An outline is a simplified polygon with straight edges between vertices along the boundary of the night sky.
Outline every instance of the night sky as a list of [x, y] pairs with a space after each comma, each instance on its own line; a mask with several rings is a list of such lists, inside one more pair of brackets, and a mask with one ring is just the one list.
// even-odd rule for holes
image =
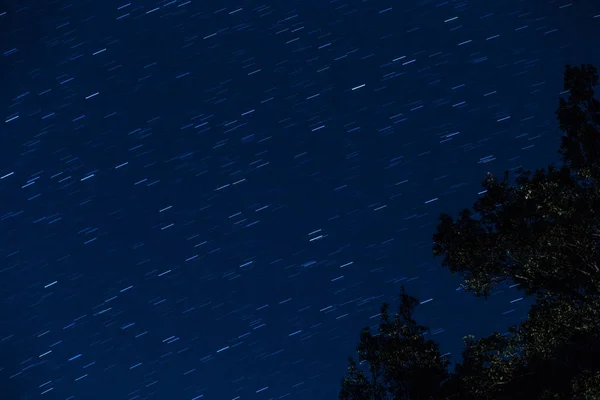
[[385, 300], [395, 306], [401, 284], [421, 302], [415, 315], [454, 363], [459, 359], [463, 335], [502, 332], [525, 316], [530, 302], [515, 288], [505, 284], [486, 301], [460, 290], [460, 277], [452, 276], [430, 252], [439, 213], [455, 213], [476, 201], [485, 172], [541, 167], [556, 160], [560, 137], [555, 116], [565, 64], [599, 63], [600, 4], [589, 1], [283, 1], [266, 3], [259, 1], [21, 1], [11, 0], [0, 9], [0, 210], [0, 399], [225, 399], [334, 399], [362, 327], [377, 324], [380, 305]]

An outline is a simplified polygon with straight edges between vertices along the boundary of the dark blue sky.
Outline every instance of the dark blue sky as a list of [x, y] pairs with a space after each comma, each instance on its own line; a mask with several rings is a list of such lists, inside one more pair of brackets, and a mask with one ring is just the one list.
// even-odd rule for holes
[[376, 324], [380, 303], [394, 300], [402, 284], [423, 303], [415, 314], [454, 362], [459, 358], [463, 335], [503, 332], [526, 314], [528, 304], [516, 288], [500, 287], [488, 301], [457, 290], [459, 282], [431, 256], [431, 238], [441, 211], [453, 214], [475, 202], [484, 174], [518, 167], [537, 168], [555, 160], [560, 136], [554, 114], [561, 90], [564, 64], [600, 63], [595, 40], [600, 32], [600, 7], [589, 1], [419, 1], [315, 1], [265, 2], [197, 1], [10, 1], [0, 9], [1, 63], [0, 186], [0, 378], [5, 399], [312, 399], [334, 399], [362, 326]]

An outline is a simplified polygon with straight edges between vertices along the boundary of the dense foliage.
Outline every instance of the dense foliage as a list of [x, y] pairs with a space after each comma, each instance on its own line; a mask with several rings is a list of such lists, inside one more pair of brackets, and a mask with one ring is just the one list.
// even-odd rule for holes
[[501, 179], [489, 174], [483, 182], [485, 193], [476, 201], [471, 210], [465, 209], [456, 219], [443, 213], [434, 238], [433, 254], [443, 258], [442, 265], [464, 279], [464, 288], [478, 296], [487, 297], [495, 286], [502, 282], [514, 283], [535, 301], [526, 320], [503, 335], [497, 333], [485, 338], [466, 337], [462, 358], [452, 372], [448, 370], [449, 362], [440, 354], [437, 344], [423, 336], [427, 329], [411, 319], [418, 301], [401, 290], [399, 312], [393, 317], [389, 316], [388, 305], [383, 305], [378, 333], [365, 327], [358, 346], [358, 363], [351, 359], [339, 396], [340, 400], [495, 399], [600, 399], [600, 103], [594, 96], [594, 87], [598, 85], [597, 69], [590, 65], [578, 67], [566, 66], [563, 89], [570, 94], [567, 100], [561, 98], [556, 113], [563, 136], [559, 152], [562, 158], [560, 166], [552, 165], [534, 172], [519, 170], [514, 183], [510, 183], [508, 173]]

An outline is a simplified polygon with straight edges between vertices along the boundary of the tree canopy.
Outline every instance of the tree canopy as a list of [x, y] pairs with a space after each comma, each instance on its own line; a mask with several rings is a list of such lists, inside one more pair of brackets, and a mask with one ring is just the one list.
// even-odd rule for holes
[[483, 181], [484, 192], [470, 209], [463, 210], [456, 218], [442, 213], [434, 238], [433, 254], [442, 258], [442, 266], [464, 279], [464, 288], [477, 296], [487, 297], [495, 286], [503, 282], [512, 282], [527, 295], [535, 299], [527, 318], [519, 325], [509, 327], [507, 334], [495, 333], [486, 338], [465, 337], [462, 357], [453, 371], [449, 371], [450, 362], [441, 355], [436, 343], [423, 337], [428, 329], [417, 324], [411, 316], [418, 301], [401, 290], [399, 311], [391, 318], [388, 304], [382, 305], [380, 325], [376, 333], [364, 328], [358, 347], [358, 364], [352, 357], [338, 397], [342, 400], [360, 400], [541, 399], [600, 399], [600, 103], [594, 96], [594, 89], [598, 84], [598, 72], [592, 65], [566, 66], [564, 74], [564, 89], [569, 99], [560, 98], [556, 115], [563, 135], [559, 152], [562, 162], [534, 172], [518, 170], [512, 184], [508, 172], [501, 178], [488, 174]]

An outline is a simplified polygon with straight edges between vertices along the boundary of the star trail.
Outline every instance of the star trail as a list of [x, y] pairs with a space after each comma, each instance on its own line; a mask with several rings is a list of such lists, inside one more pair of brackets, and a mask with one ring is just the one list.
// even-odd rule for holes
[[420, 301], [416, 316], [454, 362], [460, 354], [462, 336], [503, 331], [526, 315], [528, 300], [512, 285], [501, 288], [485, 301], [463, 291], [459, 278], [449, 274], [431, 254], [432, 236], [440, 213], [457, 213], [483, 193], [480, 183], [487, 172], [543, 167], [557, 159], [560, 131], [555, 117], [565, 64], [600, 63], [600, 55], [591, 37], [600, 34], [600, 5], [584, 1], [385, 1], [381, 0], [260, 2], [256, 1], [66, 1], [11, 1], [0, 8], [0, 256], [0, 399], [167, 399], [171, 400], [334, 399], [363, 326], [377, 324], [381, 302], [396, 303], [401, 284]]

